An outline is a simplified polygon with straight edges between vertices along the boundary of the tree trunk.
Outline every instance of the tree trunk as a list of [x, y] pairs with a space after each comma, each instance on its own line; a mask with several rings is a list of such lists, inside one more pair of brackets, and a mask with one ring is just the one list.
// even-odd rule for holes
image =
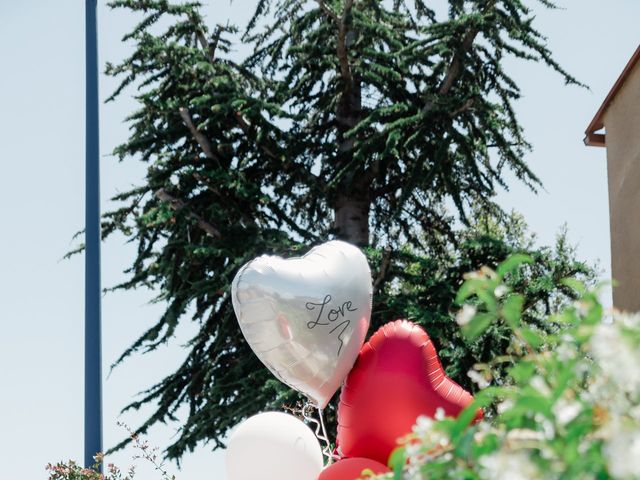
[[[369, 182], [365, 180], [363, 168], [359, 166], [354, 170], [349, 172], [340, 183], [332, 202], [334, 213], [334, 228], [338, 238], [360, 246], [365, 246], [369, 244], [369, 230], [370, 190]], [[362, 111], [361, 84], [357, 76], [350, 74], [349, 80], [345, 79], [343, 71], [343, 79], [345, 83], [345, 88], [338, 105], [337, 114], [338, 136], [338, 167], [352, 163], [353, 156], [354, 138], [346, 138], [346, 132], [353, 128], [361, 119]], [[346, 33], [345, 43], [347, 48], [356, 38], [353, 30]]]
[[358, 198], [352, 195], [342, 194], [337, 197], [334, 208], [336, 233], [339, 238], [359, 246], [366, 246], [369, 242], [369, 227], [368, 218], [370, 206], [370, 202], [368, 198]]

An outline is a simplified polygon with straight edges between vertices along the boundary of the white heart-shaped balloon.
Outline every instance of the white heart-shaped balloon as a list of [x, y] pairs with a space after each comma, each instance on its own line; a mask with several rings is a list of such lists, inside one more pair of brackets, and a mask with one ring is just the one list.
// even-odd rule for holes
[[242, 332], [256, 355], [278, 379], [309, 397], [320, 409], [325, 407], [353, 366], [368, 330], [371, 313], [372, 286], [370, 270], [366, 258], [358, 248], [341, 241], [331, 241], [314, 248], [302, 257], [286, 259], [275, 256], [261, 256], [244, 265], [237, 274], [232, 283], [232, 302]]

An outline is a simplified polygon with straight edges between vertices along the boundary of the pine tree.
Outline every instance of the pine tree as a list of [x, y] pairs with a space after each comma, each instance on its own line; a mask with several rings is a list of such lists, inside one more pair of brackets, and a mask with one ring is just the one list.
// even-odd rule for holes
[[[166, 0], [114, 0], [110, 6], [140, 12], [145, 18], [124, 38], [136, 44], [130, 57], [107, 67], [107, 73], [123, 79], [110, 101], [133, 87], [140, 108], [128, 117], [132, 135], [115, 152], [119, 158], [148, 162], [145, 184], [114, 197], [120, 208], [104, 215], [103, 236], [119, 230], [139, 245], [126, 282], [114, 288], [131, 289], [144, 285], [157, 290], [167, 310], [117, 361], [168, 342], [189, 311], [201, 330], [190, 342], [188, 356], [182, 365], [126, 408], [135, 409], [151, 402], [157, 409], [137, 430], [142, 433], [155, 423], [173, 420], [179, 407], [188, 405], [188, 417], [176, 442], [167, 448], [167, 456], [177, 458], [204, 440], [221, 447], [226, 431], [247, 416], [265, 409], [294, 405], [299, 396], [275, 380], [254, 356], [238, 328], [229, 297], [231, 280], [240, 266], [261, 253], [294, 255], [330, 238], [341, 238], [365, 248], [374, 274], [375, 299], [371, 330], [400, 316], [423, 324], [438, 346], [451, 376], [471, 390], [466, 373], [475, 362], [488, 360], [507, 341], [502, 331], [489, 331], [476, 343], [468, 347], [452, 323], [455, 294], [465, 272], [500, 262], [512, 252], [527, 251], [535, 262], [510, 280], [513, 289], [526, 294], [526, 321], [540, 324], [543, 314], [572, 295], [558, 281], [568, 275], [589, 276], [589, 269], [575, 259], [563, 240], [556, 249], [536, 248], [526, 240], [519, 221], [505, 214], [492, 198], [508, 170], [534, 190], [540, 182], [522, 159], [529, 148], [512, 108], [521, 91], [505, 69], [505, 58], [515, 57], [549, 66], [568, 84], [578, 84], [552, 58], [543, 36], [535, 30], [529, 2], [553, 8], [548, 0], [448, 0], [446, 11], [438, 13], [421, 0], [258, 0], [253, 18], [243, 29], [223, 23], [208, 27], [198, 3], [171, 3]], [[253, 45], [253, 53], [240, 62], [230, 53], [236, 41]]]

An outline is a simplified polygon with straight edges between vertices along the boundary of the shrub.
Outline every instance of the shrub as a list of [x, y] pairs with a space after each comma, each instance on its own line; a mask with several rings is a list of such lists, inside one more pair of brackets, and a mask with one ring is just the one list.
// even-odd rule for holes
[[[523, 256], [515, 256], [500, 264], [495, 271], [487, 268], [468, 275], [457, 296], [461, 309], [458, 318], [463, 333], [471, 345], [480, 340], [485, 331], [496, 326], [507, 327], [510, 333], [508, 348], [488, 363], [475, 365], [468, 375], [481, 387], [474, 403], [457, 418], [419, 418], [413, 429], [391, 457], [394, 473], [380, 478], [409, 479], [569, 479], [638, 478], [640, 474], [640, 316], [617, 313], [607, 317], [598, 298], [598, 288], [588, 289], [575, 279], [564, 282], [578, 294], [578, 300], [546, 318], [551, 328], [542, 329], [522, 321], [523, 295], [509, 290], [504, 281], [530, 259]], [[483, 421], [470, 426], [477, 407], [484, 407], [487, 413]], [[492, 374], [497, 365], [508, 366], [506, 376], [494, 378]]]
[[[126, 473], [111, 463], [106, 464], [106, 473], [103, 474], [100, 469], [104, 459], [104, 454], [99, 453], [94, 457], [95, 463], [91, 468], [84, 468], [78, 465], [75, 461], [61, 462], [55, 464], [47, 464], [46, 469], [49, 473], [49, 480], [134, 480], [135, 472], [135, 466], [130, 466]], [[134, 460], [142, 459], [151, 464], [156, 472], [158, 472], [160, 480], [176, 480], [176, 476], [170, 476], [164, 468], [164, 463], [158, 459], [158, 448], [150, 446], [148, 442], [135, 433], [124, 423], [118, 422], [118, 425], [124, 428], [128, 431], [134, 447], [138, 452], [133, 458]]]
[[102, 454], [97, 454], [94, 458], [96, 462], [91, 468], [86, 468], [82, 467], [75, 462], [71, 460], [67, 462], [60, 462], [56, 464], [49, 464], [45, 467], [49, 474], [49, 480], [133, 480], [135, 473], [134, 467], [132, 467], [125, 473], [121, 471], [118, 467], [111, 463], [106, 465], [107, 474], [100, 473], [100, 467], [104, 458]]

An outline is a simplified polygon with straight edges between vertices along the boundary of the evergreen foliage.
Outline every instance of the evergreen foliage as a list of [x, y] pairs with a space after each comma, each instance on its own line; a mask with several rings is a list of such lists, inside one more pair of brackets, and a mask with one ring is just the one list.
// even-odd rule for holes
[[[176, 442], [168, 447], [167, 456], [177, 458], [204, 440], [220, 446], [226, 432], [243, 418], [262, 410], [294, 404], [299, 397], [272, 377], [247, 347], [234, 316], [229, 296], [231, 280], [240, 266], [260, 253], [295, 255], [334, 236], [365, 247], [374, 272], [375, 300], [371, 331], [389, 320], [403, 316], [423, 324], [440, 349], [449, 374], [470, 389], [466, 372], [475, 362], [485, 362], [508, 344], [508, 335], [493, 326], [469, 349], [459, 335], [451, 311], [463, 273], [484, 265], [495, 266], [513, 252], [526, 251], [535, 261], [507, 282], [525, 297], [525, 321], [550, 329], [542, 320], [555, 303], [572, 296], [558, 281], [569, 275], [589, 276], [589, 268], [576, 261], [562, 239], [556, 249], [535, 248], [526, 239], [520, 220], [507, 216], [492, 199], [507, 170], [533, 189], [540, 183], [522, 159], [529, 147], [512, 109], [521, 92], [504, 69], [504, 58], [515, 57], [548, 65], [568, 83], [578, 83], [553, 61], [543, 36], [534, 29], [529, 3], [553, 8], [548, 0], [448, 0], [446, 13], [439, 15], [422, 0], [258, 0], [254, 17], [244, 29], [222, 24], [210, 28], [202, 17], [199, 3], [171, 3], [166, 0], [113, 0], [110, 6], [129, 9], [144, 18], [124, 39], [134, 44], [132, 55], [117, 64], [107, 64], [107, 73], [122, 79], [110, 101], [133, 87], [140, 108], [129, 116], [130, 138], [115, 150], [116, 156], [149, 163], [145, 183], [113, 198], [120, 206], [103, 217], [103, 237], [120, 230], [139, 247], [126, 282], [115, 288], [151, 287], [167, 305], [164, 315], [125, 351], [116, 365], [135, 352], [152, 350], [171, 339], [179, 322], [191, 311], [201, 330], [189, 343], [185, 363], [127, 407], [135, 409], [152, 402], [158, 408], [137, 431], [144, 432], [155, 423], [175, 420], [177, 408], [188, 405], [188, 417]], [[254, 45], [254, 53], [241, 61], [232, 58], [233, 44], [238, 41]]]

